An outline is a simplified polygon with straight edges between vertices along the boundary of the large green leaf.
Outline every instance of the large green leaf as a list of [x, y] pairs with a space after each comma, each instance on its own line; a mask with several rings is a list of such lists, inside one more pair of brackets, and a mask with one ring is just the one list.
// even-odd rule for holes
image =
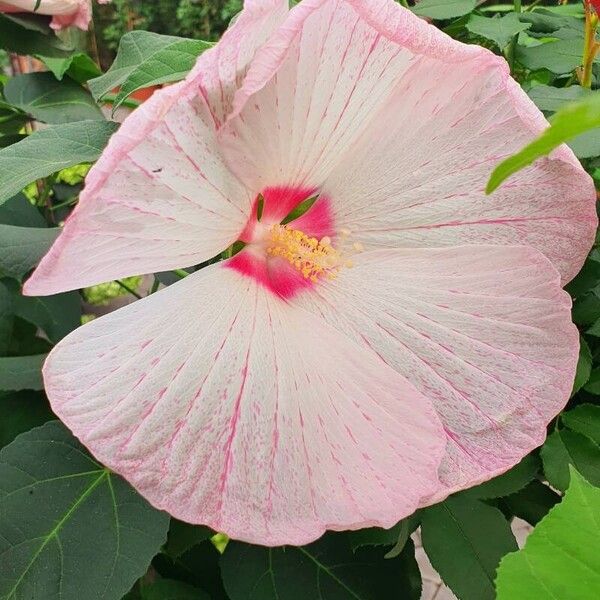
[[0, 204], [18, 192], [32, 181], [45, 177], [59, 170], [85, 162], [93, 162], [99, 157], [110, 137], [119, 126], [115, 123], [98, 120], [88, 120], [49, 127], [36, 132], [23, 141], [0, 150]]
[[584, 435], [588, 437], [600, 446], [600, 406], [589, 404], [582, 404], [569, 411], [562, 414], [561, 417], [565, 425], [572, 430]]
[[15, 316], [34, 324], [44, 331], [50, 341], [56, 343], [81, 324], [81, 300], [78, 292], [72, 292], [42, 297], [29, 297], [21, 295], [19, 285], [14, 279], [0, 279], [0, 297], [7, 311], [11, 316]]
[[556, 74], [568, 74], [581, 65], [583, 52], [583, 37], [577, 38], [563, 39], [548, 43], [527, 47], [518, 45], [516, 55], [517, 59], [522, 65], [531, 70], [546, 69]]
[[41, 367], [47, 355], [41, 355], [10, 357], [0, 357], [0, 391], [43, 390], [43, 385]]
[[530, 454], [525, 457], [521, 462], [505, 473], [480, 485], [474, 487], [462, 493], [470, 498], [481, 499], [489, 499], [505, 497], [518, 491], [526, 486], [529, 482], [533, 480], [540, 468], [540, 462], [537, 456]]
[[163, 35], [146, 31], [131, 31], [121, 38], [116, 60], [106, 74], [89, 81], [89, 86], [95, 98], [99, 99], [112, 90], [120, 86], [120, 90], [115, 100], [114, 107], [118, 107], [127, 97], [137, 90], [154, 85], [177, 81], [184, 78], [193, 66], [198, 56], [212, 45], [207, 42]]
[[540, 157], [548, 154], [561, 144], [587, 131], [600, 127], [600, 95], [594, 94], [588, 98], [566, 106], [554, 114], [550, 120], [551, 126], [547, 129], [536, 139], [519, 152], [500, 163], [493, 172], [487, 185], [486, 192], [491, 193], [505, 180], [511, 175], [531, 164]]
[[499, 567], [497, 581], [498, 600], [514, 600], [518, 598], [541, 600], [587, 600], [600, 597], [600, 493], [600, 489], [591, 485], [573, 469], [571, 476], [571, 483], [562, 502], [554, 508], [539, 524], [529, 536], [522, 551], [504, 557]]
[[[551, 86], [541, 85], [532, 88], [529, 94], [539, 108], [547, 113], [551, 113], [555, 112], [570, 102], [587, 98], [591, 95], [600, 95], [600, 92], [593, 92], [585, 88], [576, 85], [564, 88], [558, 88]], [[600, 155], [600, 135], [598, 131], [588, 131], [572, 139], [568, 143], [578, 158], [588, 158]]]
[[47, 600], [54, 597], [63, 600], [119, 600], [145, 572], [152, 558], [166, 538], [169, 519], [167, 515], [154, 509], [125, 482], [92, 459], [63, 425], [55, 421], [20, 436], [0, 452], [0, 556], [0, 597], [10, 599]]
[[534, 480], [521, 490], [503, 499], [503, 502], [512, 514], [522, 519], [535, 526], [548, 512], [554, 505], [560, 501], [560, 496], [549, 487], [538, 480]]
[[[600, 313], [600, 297], [598, 294], [600, 290], [593, 290], [588, 293], [583, 294], [574, 300], [572, 312], [573, 321], [577, 324], [583, 326], [588, 326], [596, 322]], [[598, 330], [600, 333], [600, 323], [598, 326]]]
[[24, 194], [18, 194], [0, 206], [0, 224], [11, 225], [21, 227], [27, 227], [42, 228], [47, 226], [46, 221], [38, 209], [32, 205]]
[[593, 289], [600, 284], [600, 249], [594, 248], [588, 256], [581, 270], [573, 280], [567, 284], [566, 289], [572, 296], [577, 297], [584, 294]]
[[521, 22], [516, 13], [512, 12], [502, 16], [492, 17], [488, 17], [472, 14], [465, 26], [472, 33], [492, 41], [502, 50], [508, 45], [515, 35], [530, 28], [531, 24]]
[[476, 0], [421, 0], [411, 9], [415, 14], [422, 16], [440, 20], [458, 17], [465, 15], [473, 11], [476, 5]]
[[189, 524], [173, 518], [170, 524], [167, 543], [165, 547], [166, 552], [173, 558], [178, 558], [194, 546], [206, 540], [214, 535], [213, 531], [207, 527]]
[[522, 21], [531, 25], [529, 35], [539, 34], [541, 36], [555, 37], [554, 35], [548, 36], [548, 34], [554, 34], [560, 30], [571, 29], [578, 32], [580, 36], [583, 34], [583, 25], [582, 20], [572, 16], [557, 13], [556, 11], [552, 11], [547, 8], [538, 8], [537, 10], [519, 13], [519, 19]]
[[590, 377], [592, 366], [592, 355], [589, 347], [583, 336], [580, 336], [580, 346], [578, 363], [573, 388], [572, 395], [576, 393], [585, 385], [586, 385]]
[[72, 53], [73, 49], [65, 44], [46, 26], [34, 26], [35, 20], [27, 20], [14, 14], [13, 16], [0, 13], [0, 48], [23, 55], [30, 55], [39, 54], [52, 57], [66, 57]]
[[567, 490], [569, 483], [569, 465], [573, 466], [590, 481], [595, 485], [600, 485], [600, 446], [592, 441], [589, 437], [569, 430], [561, 430], [553, 433], [548, 437], [541, 451], [545, 474], [550, 484], [555, 488], [562, 491]]
[[578, 85], [562, 88], [542, 84], [533, 87], [529, 90], [528, 94], [540, 110], [551, 113], [555, 112], [561, 108], [567, 103], [584, 99], [595, 93]]
[[56, 418], [51, 411], [44, 393], [31, 391], [23, 391], [21, 392], [0, 392], [0, 449], [10, 443], [19, 435], [52, 419]]
[[61, 231], [57, 228], [26, 228], [0, 224], [0, 276], [6, 275], [20, 279], [35, 266], [48, 250]]
[[173, 579], [182, 581], [207, 592], [212, 600], [230, 600], [226, 595], [221, 578], [220, 566], [221, 554], [209, 539], [196, 544], [177, 557], [164, 553], [159, 554], [153, 561], [153, 567], [160, 576], [166, 579]]
[[203, 591], [197, 588], [175, 580], [161, 579], [147, 586], [142, 587], [141, 594], [141, 600], [210, 600], [209, 596]]
[[517, 544], [506, 518], [498, 509], [462, 495], [452, 496], [445, 501], [422, 511], [421, 529], [423, 546], [432, 564], [444, 581], [461, 600], [491, 600], [495, 599], [494, 581], [496, 569], [501, 559], [506, 553], [517, 549]]
[[71, 79], [59, 81], [50, 73], [46, 72], [18, 75], [10, 79], [4, 88], [4, 94], [7, 101], [28, 114], [36, 120], [51, 124], [70, 123], [74, 121], [97, 120], [104, 120], [104, 116], [87, 90]]
[[367, 547], [352, 552], [347, 534], [333, 534], [329, 533], [315, 543], [302, 547], [267, 548], [234, 542], [229, 543], [221, 560], [222, 575], [225, 588], [231, 600], [304, 600], [309, 599], [336, 600], [380, 600], [391, 596], [406, 600], [419, 599], [421, 590], [420, 578], [414, 555], [414, 546], [410, 540], [407, 544], [405, 550], [398, 558], [384, 559], [382, 549]]
[[[588, 381], [584, 385], [583, 389], [587, 392], [594, 395], [600, 395], [600, 367], [594, 367], [591, 371]], [[588, 331], [595, 336], [598, 332], [593, 330], [596, 329], [597, 323], [593, 328]]]
[[103, 73], [93, 59], [86, 54], [81, 52], [77, 52], [65, 58], [43, 57], [39, 57], [58, 80], [62, 80], [65, 74], [75, 81], [82, 83], [87, 82], [89, 79], [98, 77]]
[[15, 315], [40, 327], [46, 334], [49, 340], [55, 344], [81, 324], [81, 298], [77, 292], [66, 293], [43, 297], [26, 297], [22, 296], [18, 298], [15, 309]]

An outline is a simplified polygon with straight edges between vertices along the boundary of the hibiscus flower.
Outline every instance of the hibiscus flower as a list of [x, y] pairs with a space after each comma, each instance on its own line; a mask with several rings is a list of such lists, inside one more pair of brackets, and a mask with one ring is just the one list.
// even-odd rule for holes
[[[87, 30], [92, 17], [92, 4], [91, 0], [5, 0], [0, 3], [0, 12], [10, 13], [19, 12], [35, 12], [39, 14], [52, 16], [51, 27], [55, 29], [62, 29], [69, 26], [74, 26], [83, 30]], [[106, 4], [112, 0], [98, 0], [102, 4]]]
[[[375, 526], [389, 527], [418, 508], [504, 472], [544, 441], [547, 423], [562, 409], [570, 394], [578, 356], [578, 332], [570, 320], [570, 299], [560, 286], [577, 273], [593, 241], [596, 225], [594, 184], [566, 146], [517, 175], [489, 198], [483, 192], [492, 167], [544, 129], [547, 122], [510, 76], [505, 61], [479, 46], [458, 43], [390, 0], [305, 0], [288, 13], [287, 0], [247, 0], [243, 12], [214, 48], [204, 53], [185, 81], [158, 92], [124, 122], [89, 175], [80, 202], [54, 246], [25, 285], [27, 294], [52, 294], [126, 276], [198, 265], [242, 240], [246, 246], [233, 257], [200, 270], [164, 290], [84, 326], [58, 344], [44, 366], [44, 379], [53, 410], [98, 459], [132, 483], [152, 504], [187, 522], [204, 524], [241, 540], [268, 545], [309, 543], [325, 531]], [[290, 213], [308, 198], [315, 202], [304, 214], [288, 222]]]

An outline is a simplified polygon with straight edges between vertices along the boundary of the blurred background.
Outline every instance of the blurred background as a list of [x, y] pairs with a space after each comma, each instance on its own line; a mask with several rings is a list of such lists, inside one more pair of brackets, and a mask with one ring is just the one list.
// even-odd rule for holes
[[227, 27], [230, 21], [242, 8], [243, 0], [112, 0], [111, 4], [102, 5], [95, 3], [94, 27], [90, 31], [92, 46], [96, 46], [101, 66], [105, 69], [111, 64], [121, 38], [126, 32], [136, 29], [142, 29], [168, 35], [188, 37], [210, 41], [216, 41]]

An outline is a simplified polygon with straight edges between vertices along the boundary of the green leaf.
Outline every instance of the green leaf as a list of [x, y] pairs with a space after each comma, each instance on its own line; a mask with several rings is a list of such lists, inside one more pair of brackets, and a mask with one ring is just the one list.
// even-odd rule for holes
[[9, 354], [11, 345], [14, 326], [14, 295], [10, 289], [4, 284], [5, 280], [0, 280], [0, 355], [5, 356]]
[[183, 79], [194, 65], [198, 56], [212, 45], [207, 42], [163, 35], [146, 31], [133, 31], [124, 35], [121, 39], [116, 59], [106, 74], [89, 81], [90, 90], [97, 100], [117, 87], [121, 87], [114, 104], [115, 109], [130, 95], [137, 90], [154, 85], [177, 81]]
[[589, 393], [595, 395], [600, 395], [600, 367], [592, 368], [589, 378], [587, 382], [584, 386], [584, 390]]
[[581, 159], [592, 158], [600, 155], [600, 134], [596, 129], [582, 134], [567, 142], [577, 157]]
[[38, 56], [58, 80], [62, 80], [65, 74], [78, 83], [82, 83], [86, 82], [90, 79], [98, 77], [103, 73], [91, 57], [84, 53], [79, 52], [65, 58], [59, 58]]
[[583, 38], [577, 38], [563, 39], [556, 41], [528, 47], [518, 45], [516, 52], [516, 59], [525, 67], [531, 70], [546, 69], [555, 74], [568, 74], [581, 65], [583, 52]]
[[580, 272], [565, 288], [573, 297], [577, 297], [588, 292], [600, 284], [600, 249], [594, 248], [587, 258]]
[[73, 48], [66, 45], [46, 26], [34, 26], [35, 20], [27, 20], [19, 16], [0, 13], [0, 48], [23, 55], [30, 55], [39, 54], [52, 57], [67, 57], [73, 52]]
[[521, 490], [503, 499], [503, 503], [505, 504], [512, 514], [522, 519], [535, 526], [548, 512], [552, 507], [560, 501], [560, 496], [546, 485], [539, 481], [534, 480]]
[[20, 279], [35, 266], [48, 250], [61, 231], [57, 228], [27, 228], [0, 224], [0, 274]]
[[[574, 302], [572, 313], [573, 320], [576, 324], [584, 326], [593, 324], [597, 320], [600, 313], [600, 298], [597, 292], [593, 290], [590, 293], [584, 294], [577, 298]], [[597, 328], [600, 335], [600, 322]]]
[[58, 598], [62, 600], [117, 600], [127, 593], [137, 579], [145, 573], [152, 558], [166, 538], [169, 519], [167, 515], [154, 509], [125, 482], [92, 459], [61, 423], [54, 421], [20, 436], [0, 452], [0, 556], [0, 597], [39, 600]]
[[84, 121], [49, 127], [34, 133], [21, 142], [0, 150], [0, 204], [18, 192], [32, 181], [45, 177], [65, 168], [84, 162], [94, 162], [100, 155], [110, 137], [119, 126], [115, 123], [97, 120], [98, 121]]
[[463, 495], [476, 499], [491, 499], [504, 497], [514, 493], [523, 488], [531, 481], [533, 480], [540, 468], [540, 462], [537, 456], [530, 454], [523, 458], [521, 462], [505, 473], [482, 484], [465, 491]]
[[37, 208], [31, 204], [24, 194], [18, 194], [0, 206], [0, 224], [11, 225], [21, 227], [37, 227], [42, 228], [47, 226], [46, 221]]
[[228, 544], [221, 561], [222, 576], [225, 588], [231, 600], [301, 600], [321, 598], [325, 600], [379, 600], [389, 597], [391, 589], [396, 598], [419, 600], [421, 589], [420, 577], [414, 556], [414, 547], [410, 540], [400, 557], [388, 560], [383, 557], [383, 550], [371, 547], [360, 548], [353, 554], [347, 535], [329, 533], [315, 543], [302, 547], [267, 548], [234, 542]]
[[550, 120], [551, 126], [542, 133], [539, 137], [516, 154], [501, 162], [494, 170], [487, 185], [486, 192], [491, 193], [505, 180], [511, 175], [531, 164], [538, 158], [548, 154], [561, 144], [576, 136], [600, 126], [600, 95], [594, 94], [588, 98], [576, 103], [571, 104], [558, 111]]
[[19, 142], [26, 138], [26, 134], [14, 133], [16, 134], [0, 134], [0, 148], [6, 147]]
[[561, 419], [566, 426], [573, 431], [585, 435], [600, 446], [600, 406], [589, 404], [582, 404], [561, 415]]
[[48, 421], [56, 418], [53, 414], [43, 393], [30, 391], [20, 392], [0, 392], [0, 449], [10, 443], [19, 435]]
[[159, 554], [153, 561], [153, 567], [163, 578], [179, 580], [206, 591], [213, 600], [229, 600], [224, 590], [221, 578], [220, 567], [221, 554], [209, 539], [195, 545], [180, 556], [176, 558], [164, 553]]
[[589, 380], [592, 368], [592, 356], [588, 345], [584, 338], [580, 335], [580, 342], [579, 357], [572, 394], [573, 395], [579, 391]]
[[[570, 102], [587, 98], [594, 95], [599, 95], [599, 92], [593, 92], [585, 88], [576, 85], [565, 88], [556, 88], [551, 86], [542, 85], [532, 88], [529, 94], [539, 108], [549, 113], [555, 112]], [[600, 155], [600, 136], [597, 131], [590, 131], [577, 136], [568, 142], [568, 143], [578, 158], [588, 158]]]
[[600, 526], [600, 489], [589, 484], [576, 471], [572, 471], [570, 485], [562, 502], [554, 508], [539, 524], [529, 536], [522, 551], [504, 557], [499, 567], [497, 580], [498, 600], [513, 600], [517, 598], [575, 600], [588, 600], [600, 596], [600, 537], [598, 533]]
[[386, 559], [394, 558], [398, 556], [403, 552], [410, 537], [418, 527], [420, 524], [420, 514], [417, 512], [411, 516], [402, 520], [399, 524], [400, 527], [397, 539], [393, 548], [388, 551], [385, 556]]
[[183, 522], [173, 518], [170, 524], [167, 543], [165, 549], [168, 554], [174, 558], [178, 558], [192, 547], [206, 540], [214, 535], [214, 532], [208, 527], [193, 525]]
[[4, 94], [7, 101], [29, 115], [36, 120], [51, 124], [70, 123], [74, 121], [97, 120], [104, 120], [104, 116], [87, 90], [71, 79], [59, 81], [49, 72], [18, 75], [9, 80], [4, 89]]
[[0, 391], [43, 390], [43, 384], [41, 370], [42, 365], [47, 355], [42, 355], [11, 357], [0, 357]]
[[530, 28], [532, 24], [520, 22], [517, 13], [512, 12], [500, 17], [487, 17], [474, 14], [470, 16], [469, 20], [466, 24], [466, 28], [472, 33], [492, 41], [502, 50], [508, 45], [515, 35]]
[[459, 598], [478, 600], [495, 599], [494, 581], [496, 569], [502, 556], [518, 548], [508, 522], [498, 509], [467, 497], [459, 495], [450, 497], [445, 501], [422, 511], [421, 531], [423, 546], [433, 566], [439, 573], [443, 580]]
[[589, 438], [573, 431], [567, 429], [553, 432], [547, 439], [542, 448], [541, 455], [544, 467], [544, 472], [549, 483], [558, 490], [565, 491], [569, 485], [569, 465], [573, 466], [591, 482], [595, 485], [600, 485], [600, 447]]
[[476, 5], [476, 0], [422, 0], [410, 9], [417, 15], [434, 19], [439, 20], [449, 19], [465, 15], [473, 11]]
[[351, 545], [353, 551], [364, 546], [391, 546], [396, 544], [404, 528], [406, 528], [405, 520], [398, 522], [395, 526], [388, 529], [378, 528], [378, 527], [362, 529], [348, 533]]
[[583, 32], [583, 25], [581, 19], [571, 16], [557, 14], [555, 11], [551, 11], [547, 9], [539, 9], [534, 11], [522, 12], [518, 15], [520, 20], [531, 25], [531, 30], [527, 33], [530, 35], [538, 33], [544, 36], [551, 34], [561, 29], [570, 29], [578, 31], [581, 36]]
[[[533, 88], [529, 94], [539, 107], [549, 113], [559, 110], [570, 102], [585, 99], [589, 99], [594, 96], [600, 96], [600, 92], [593, 92], [585, 88], [576, 85], [565, 88], [557, 88], [550, 86], [541, 85]], [[587, 158], [594, 157], [600, 154], [600, 136], [597, 131], [589, 131], [571, 139], [568, 143], [578, 158]]]
[[578, 85], [562, 88], [542, 84], [535, 86], [529, 90], [528, 94], [540, 110], [548, 112], [555, 112], [561, 108], [567, 103], [584, 99], [594, 92]]
[[51, 342], [56, 343], [81, 324], [81, 300], [78, 292], [71, 292], [43, 297], [27, 297], [21, 295], [19, 284], [13, 279], [0, 279], [0, 298], [5, 301], [10, 297], [10, 304], [7, 308], [9, 314], [23, 319], [35, 325], [43, 330]]
[[203, 591], [184, 583], [173, 580], [163, 579], [155, 582], [148, 586], [142, 587], [141, 594], [141, 600], [210, 600], [209, 596]]
[[15, 306], [15, 315], [41, 328], [47, 335], [50, 342], [57, 343], [81, 324], [81, 298], [77, 292], [66, 293], [43, 297], [28, 297], [20, 296]]

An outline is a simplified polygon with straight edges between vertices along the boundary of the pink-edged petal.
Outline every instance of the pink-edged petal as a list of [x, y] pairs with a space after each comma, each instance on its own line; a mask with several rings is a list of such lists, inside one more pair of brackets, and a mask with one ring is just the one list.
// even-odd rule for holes
[[195, 80], [207, 102], [217, 126], [222, 125], [232, 108], [234, 94], [241, 85], [251, 62], [257, 50], [265, 43], [284, 20], [288, 12], [289, 0], [245, 0], [243, 11], [236, 16], [233, 24], [223, 35], [216, 47], [202, 56], [190, 74], [191, 78]]
[[439, 500], [452, 492], [477, 484], [505, 471], [544, 441], [547, 423], [565, 406], [571, 392], [578, 355], [578, 333], [570, 318], [570, 297], [561, 289], [559, 273], [542, 254], [528, 247], [466, 246], [455, 248], [378, 250], [356, 256], [354, 268], [343, 270], [336, 280], [322, 284], [311, 293], [298, 296], [298, 302], [338, 329], [379, 354], [384, 361], [409, 380], [432, 402], [444, 426], [448, 442], [446, 455], [440, 469], [441, 489], [428, 501]]
[[254, 280], [222, 264], [207, 268], [158, 293], [83, 326], [56, 346], [43, 368], [46, 389], [54, 410], [98, 459], [130, 481], [153, 505], [191, 523], [204, 523], [235, 538], [267, 545], [310, 543], [327, 529], [351, 529], [374, 525], [388, 527], [410, 512], [439, 486], [437, 472], [446, 440], [432, 405], [413, 386], [371, 352], [367, 351], [307, 312], [284, 301]]
[[504, 61], [482, 68], [473, 62], [449, 67], [443, 62], [422, 61], [407, 73], [387, 104], [359, 141], [339, 164], [322, 189], [330, 197], [333, 216], [338, 226], [350, 229], [356, 239], [371, 249], [386, 247], [435, 247], [475, 244], [530, 245], [544, 253], [560, 271], [565, 284], [579, 271], [593, 242], [597, 225], [595, 188], [591, 179], [566, 146], [513, 177], [491, 196], [484, 193], [492, 169], [503, 159], [519, 150], [547, 127], [547, 122], [510, 75]]
[[44, 295], [84, 287], [126, 276], [189, 266], [210, 258], [235, 241], [249, 214], [251, 199], [249, 194], [223, 164], [215, 139], [211, 117], [202, 98], [197, 96], [185, 81], [156, 93], [126, 120], [88, 176], [78, 205], [66, 223], [63, 232], [25, 285], [25, 294]]
[[357, 137], [368, 124], [414, 62], [419, 60], [421, 50], [449, 56], [449, 62], [463, 61], [480, 53], [476, 47], [459, 44], [390, 1], [398, 10], [396, 27], [405, 45], [377, 30], [364, 16], [361, 4], [342, 0], [305, 0], [292, 10], [284, 24], [257, 53], [242, 86], [236, 94], [233, 113], [220, 133], [227, 147], [230, 166], [252, 187], [262, 188], [281, 184], [320, 185], [342, 155], [351, 149]]
[[188, 266], [209, 259], [237, 239], [249, 216], [255, 193], [250, 193], [225, 166], [216, 139], [215, 113], [228, 110], [238, 77], [242, 76], [256, 49], [285, 14], [282, 1], [249, 2], [249, 7], [215, 47], [201, 55], [196, 66], [185, 81], [159, 91], [127, 118], [89, 174], [79, 204], [65, 226], [64, 231], [25, 286], [25, 294], [44, 295], [83, 287], [126, 276]]
[[389, 246], [444, 246], [462, 244], [529, 244], [547, 254], [567, 281], [577, 273], [592, 243], [596, 222], [594, 185], [566, 145], [510, 181], [489, 198], [482, 192], [494, 165], [532, 139], [548, 125], [543, 116], [511, 77], [505, 61], [483, 48], [457, 42], [391, 0], [305, 0], [291, 11], [287, 21], [257, 54], [235, 99], [233, 112], [220, 132], [230, 166], [252, 189], [288, 184], [322, 188], [331, 199], [336, 225], [358, 230], [357, 236], [373, 248]]

